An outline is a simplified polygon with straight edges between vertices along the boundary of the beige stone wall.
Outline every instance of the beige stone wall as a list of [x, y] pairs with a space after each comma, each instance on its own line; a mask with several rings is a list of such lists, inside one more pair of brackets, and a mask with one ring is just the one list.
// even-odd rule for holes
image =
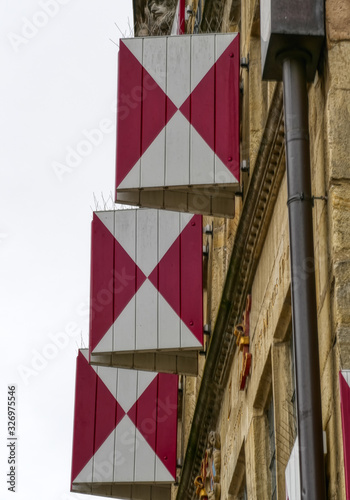
[[[317, 196], [328, 195], [328, 202], [315, 200], [314, 217], [315, 264], [317, 298], [323, 425], [326, 432], [328, 450], [326, 464], [329, 498], [345, 498], [345, 481], [344, 477], [338, 370], [350, 368], [350, 114], [350, 3], [344, 0], [327, 1], [327, 48], [320, 66], [320, 72], [309, 89], [310, 111], [310, 136], [313, 194]], [[275, 409], [278, 498], [284, 498], [284, 472], [294, 440], [293, 430], [294, 418], [290, 411], [291, 382], [290, 349], [289, 339], [290, 329], [289, 255], [286, 198], [286, 187], [284, 181], [254, 281], [252, 292], [253, 301], [251, 314], [253, 365], [246, 393], [238, 393], [237, 382], [240, 366], [238, 353], [236, 353], [221, 412], [220, 427], [223, 444], [224, 471], [222, 478], [222, 500], [238, 498], [242, 465], [242, 445], [244, 449], [248, 498], [267, 498], [269, 493], [262, 481], [256, 463], [266, 472], [264, 442], [260, 442], [262, 434], [266, 439], [264, 408], [272, 387]], [[251, 164], [260, 139], [267, 110], [266, 106], [274, 84], [269, 84], [267, 89], [263, 88], [258, 76], [259, 60], [258, 39], [252, 37], [242, 41], [243, 51], [250, 54], [252, 72], [249, 76], [249, 145]], [[246, 26], [252, 26], [251, 15], [253, 2], [248, 2], [242, 17]], [[260, 99], [267, 91], [267, 102]], [[256, 60], [252, 66], [252, 53]]]
[[[242, 354], [236, 351], [231, 371], [230, 379], [222, 405], [219, 428], [221, 433], [223, 466], [222, 481], [222, 499], [236, 499], [240, 489], [237, 470], [240, 465], [241, 448], [245, 447], [246, 478], [249, 498], [256, 499], [267, 498], [271, 483], [265, 480], [268, 476], [267, 455], [267, 426], [265, 407], [272, 390], [273, 380], [277, 381], [276, 388], [273, 392], [276, 411], [275, 420], [276, 432], [280, 445], [277, 456], [277, 474], [283, 478], [286, 463], [293, 444], [292, 436], [286, 435], [285, 429], [292, 428], [289, 401], [292, 395], [289, 345], [290, 301], [289, 249], [288, 226], [286, 203], [287, 198], [286, 179], [284, 179], [278, 198], [262, 254], [259, 262], [252, 289], [252, 308], [250, 317], [251, 349], [253, 356], [251, 373], [245, 391], [239, 391], [239, 377], [242, 361]], [[284, 481], [279, 480], [280, 490], [282, 496]]]
[[326, 8], [327, 49], [323, 63], [323, 74], [318, 77], [309, 92], [310, 102], [310, 128], [313, 189], [315, 195], [328, 195], [328, 203], [316, 202], [314, 213], [315, 259], [318, 306], [318, 320], [322, 398], [322, 409], [323, 425], [327, 435], [327, 476], [329, 483], [329, 498], [345, 498], [345, 479], [344, 474], [338, 374], [340, 369], [348, 369], [350, 365], [350, 199], [350, 31], [350, 2], [339, 0], [327, 0]]
[[[328, 201], [316, 200], [313, 213], [317, 304], [323, 427], [326, 432], [327, 454], [325, 462], [329, 499], [345, 499], [345, 489], [338, 375], [339, 369], [350, 369], [350, 4], [349, 0], [326, 0], [326, 19], [327, 41], [315, 80], [309, 87], [310, 148], [312, 175], [312, 188], [314, 196], [327, 196]], [[273, 213], [252, 286], [251, 337], [252, 367], [245, 391], [239, 392], [239, 376], [243, 356], [237, 350], [233, 359], [229, 379], [222, 402], [218, 425], [222, 446], [221, 500], [236, 500], [240, 499], [242, 483], [246, 482], [249, 500], [269, 498], [270, 490], [268, 463], [268, 433], [266, 406], [272, 394], [274, 401], [275, 433], [278, 500], [285, 499], [284, 473], [295, 438], [295, 418], [292, 401], [294, 387], [292, 375], [291, 344], [290, 270], [286, 180], [284, 177]], [[241, 29], [241, 56], [250, 57], [250, 70], [241, 70], [243, 85], [241, 132], [241, 147], [242, 159], [249, 159], [253, 168], [263, 133], [275, 83], [261, 82], [259, 23], [259, 0], [248, 0], [242, 3], [236, 26]], [[236, 199], [237, 217], [232, 220], [205, 218], [204, 224], [213, 224], [213, 236], [204, 237], [204, 243], [209, 245], [209, 256], [206, 262], [205, 323], [210, 323], [213, 331], [240, 213], [240, 200]], [[201, 379], [201, 375], [196, 379], [187, 378], [185, 396], [184, 438], [187, 443]], [[232, 30], [233, 0], [228, 0], [224, 6], [223, 31]], [[243, 179], [246, 189], [250, 178], [246, 173]], [[201, 373], [205, 359], [201, 358]]]

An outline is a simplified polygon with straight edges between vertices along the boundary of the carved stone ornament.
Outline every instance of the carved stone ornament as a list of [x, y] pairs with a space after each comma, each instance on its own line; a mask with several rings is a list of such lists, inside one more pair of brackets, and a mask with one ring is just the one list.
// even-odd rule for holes
[[197, 498], [201, 499], [216, 500], [220, 500], [221, 490], [220, 482], [221, 466], [221, 447], [220, 434], [215, 431], [210, 431], [208, 439], [208, 444], [201, 467], [201, 475], [197, 477], [195, 481]]
[[197, 476], [194, 482], [196, 489], [196, 494], [198, 498], [204, 500], [208, 500], [207, 492], [206, 491], [204, 487], [204, 484], [202, 476]]
[[135, 17], [135, 33], [137, 37], [152, 36], [162, 36], [170, 34], [174, 19], [177, 2], [177, 0], [136, 0]]
[[249, 351], [250, 340], [249, 336], [250, 330], [250, 321], [251, 299], [251, 295], [248, 295], [247, 298], [245, 311], [243, 315], [243, 323], [235, 326], [234, 333], [236, 337], [236, 343], [239, 347], [240, 351], [242, 354], [242, 368], [240, 374], [240, 379], [239, 386], [241, 391], [245, 389], [246, 385], [247, 378], [250, 372], [251, 365], [252, 359], [252, 355]]

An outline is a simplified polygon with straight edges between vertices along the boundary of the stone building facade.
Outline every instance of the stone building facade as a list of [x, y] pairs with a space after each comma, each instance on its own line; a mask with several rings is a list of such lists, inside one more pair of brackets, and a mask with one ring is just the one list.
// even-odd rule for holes
[[[206, 352], [200, 356], [200, 374], [198, 378], [182, 377], [182, 399], [178, 438], [179, 459], [178, 482], [173, 488], [173, 498], [179, 500], [202, 498], [221, 500], [286, 499], [285, 472], [296, 437], [296, 417], [291, 305], [291, 274], [290, 267], [282, 83], [262, 82], [260, 48], [260, 0], [187, 0], [187, 33], [240, 31], [241, 37], [241, 54], [250, 65], [241, 67], [241, 160], [246, 160], [250, 170], [242, 173], [242, 196], [236, 196], [236, 214], [234, 219], [205, 218], [204, 224], [209, 226], [203, 242], [209, 250], [204, 262], [205, 323], [211, 326], [211, 334], [206, 337]], [[346, 499], [339, 380], [339, 370], [350, 369], [350, 43], [350, 4], [348, 0], [326, 0], [326, 38], [315, 79], [308, 87], [312, 190], [315, 197], [313, 213], [315, 261], [305, 263], [305, 268], [292, 280], [300, 279], [314, 267], [316, 279], [322, 418], [325, 441], [325, 469], [328, 499]], [[134, 1], [136, 35], [170, 34], [171, 22], [155, 33], [152, 2]], [[243, 349], [237, 347], [240, 324], [250, 339]], [[251, 366], [241, 391], [242, 375], [249, 351]], [[168, 1], [169, 17], [174, 16], [175, 8]], [[251, 300], [250, 312], [246, 300]]]

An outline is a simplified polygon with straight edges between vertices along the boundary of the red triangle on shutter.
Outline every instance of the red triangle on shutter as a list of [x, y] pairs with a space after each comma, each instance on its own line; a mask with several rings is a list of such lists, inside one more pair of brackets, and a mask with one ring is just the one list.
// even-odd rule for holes
[[128, 416], [143, 436], [154, 452], [156, 451], [156, 440], [157, 424], [156, 420], [157, 414], [157, 393], [158, 391], [157, 376], [154, 379], [141, 395], [130, 410], [129, 409]]
[[143, 154], [148, 148], [177, 111], [177, 108], [170, 99], [163, 91], [147, 71], [143, 67], [143, 78], [144, 86], [142, 108], [142, 142], [141, 153]]
[[91, 352], [95, 348], [113, 323], [113, 302], [112, 291], [108, 289], [109, 282], [113, 277], [114, 256], [113, 255], [115, 238], [98, 216], [94, 215], [92, 226], [91, 261], [91, 278], [90, 301], [90, 340]]
[[179, 235], [175, 241], [168, 250], [148, 278], [178, 315], [179, 317], [181, 315], [180, 306], [180, 237]]
[[142, 285], [146, 279], [145, 275], [125, 250], [115, 238], [115, 260], [113, 280], [114, 302], [114, 317], [113, 322], [114, 322]]
[[239, 37], [236, 37], [206, 74], [180, 108], [181, 112], [234, 176], [239, 180], [239, 148], [233, 146], [239, 143], [239, 85], [233, 86], [231, 82], [240, 82], [236, 75], [239, 71]]
[[97, 375], [94, 370], [90, 367], [86, 359], [80, 351], [77, 358], [76, 373], [75, 402], [74, 419], [73, 444], [72, 463], [72, 483], [94, 454], [94, 439], [95, 417]]
[[146, 277], [133, 260], [115, 238], [109, 230], [98, 217], [94, 217], [93, 224], [91, 270], [90, 329], [90, 349], [93, 351], [138, 290], [142, 285], [146, 279]]
[[132, 421], [165, 466], [174, 478], [176, 473], [176, 454], [177, 432], [177, 399], [178, 377], [171, 374], [158, 374], [129, 411], [128, 416]]
[[157, 421], [156, 453], [160, 459], [167, 468], [174, 478], [176, 476], [176, 454], [177, 432], [178, 388], [178, 377], [171, 374], [160, 373], [157, 377], [158, 381]]
[[135, 102], [130, 94], [130, 89], [142, 89], [142, 79], [143, 67], [136, 58], [126, 46], [123, 41], [120, 41], [118, 81], [117, 128], [117, 143], [118, 145], [116, 158], [117, 162], [116, 184], [119, 185], [140, 157], [141, 153], [141, 116], [142, 108], [141, 103]]
[[177, 108], [152, 77], [121, 40], [119, 55], [119, 63], [117, 137], [117, 177], [116, 182], [117, 188], [152, 143], [175, 113]]
[[81, 352], [80, 351], [77, 358], [74, 424], [73, 457], [72, 462], [72, 482], [74, 480], [116, 427], [125, 415], [125, 412], [116, 400], [114, 395], [113, 395]]
[[98, 377], [97, 382], [96, 405], [95, 443], [94, 452], [96, 452], [116, 427], [125, 415], [125, 411], [123, 409], [101, 379]]
[[[240, 172], [239, 157], [239, 125], [239, 83], [240, 59], [239, 37], [236, 37], [219, 58], [216, 63], [215, 90], [215, 153], [236, 179], [239, 179]], [[236, 81], [236, 86], [231, 83]]]
[[203, 331], [202, 327], [203, 319], [203, 305], [202, 295], [203, 291], [202, 276], [202, 219], [200, 215], [194, 215], [182, 232], [180, 236], [181, 268], [181, 290], [180, 294], [181, 300], [181, 319], [201, 344], [203, 344]]
[[190, 221], [174, 242], [153, 271], [148, 278], [178, 315], [188, 328], [199, 341], [203, 343], [202, 320], [202, 247], [201, 243], [202, 235], [201, 215], [195, 215]]
[[215, 151], [215, 133], [214, 129], [215, 119], [215, 64], [199, 83], [180, 108], [181, 113], [182, 113], [208, 145]]

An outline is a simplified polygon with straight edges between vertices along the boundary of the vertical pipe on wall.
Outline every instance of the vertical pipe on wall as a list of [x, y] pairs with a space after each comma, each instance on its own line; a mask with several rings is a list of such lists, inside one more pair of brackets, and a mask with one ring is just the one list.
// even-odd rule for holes
[[313, 201], [311, 191], [308, 113], [308, 100], [306, 82], [306, 61], [302, 53], [287, 53], [283, 59], [283, 85], [286, 141], [289, 222], [291, 269], [292, 310], [295, 355], [296, 386], [298, 421], [298, 432], [300, 451], [301, 500], [326, 500], [326, 494], [324, 466], [320, 378], [317, 321], [312, 214]]

